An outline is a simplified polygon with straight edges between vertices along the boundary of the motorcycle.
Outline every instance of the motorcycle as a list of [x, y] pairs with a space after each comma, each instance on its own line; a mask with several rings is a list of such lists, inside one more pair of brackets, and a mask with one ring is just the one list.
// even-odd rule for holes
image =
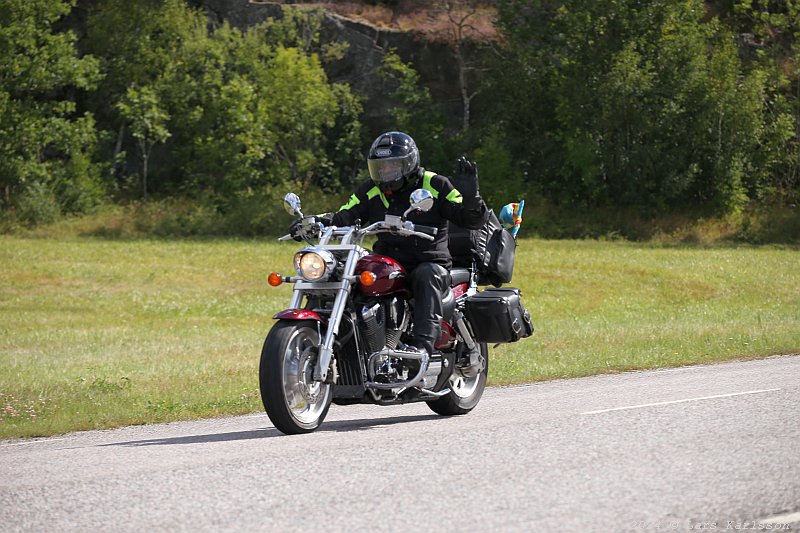
[[[289, 192], [283, 200], [287, 212], [298, 217], [299, 236], [308, 244], [294, 255], [295, 275], [285, 276], [273, 271], [267, 280], [272, 287], [291, 282], [294, 286], [290, 307], [274, 316], [278, 321], [266, 336], [261, 355], [259, 373], [261, 397], [267, 414], [277, 429], [289, 435], [315, 431], [325, 418], [332, 403], [343, 405], [362, 403], [389, 405], [424, 401], [434, 412], [445, 416], [466, 414], [476, 407], [485, 389], [488, 369], [488, 342], [512, 342], [531, 334], [533, 329], [517, 289], [492, 289], [479, 291], [477, 267], [451, 269], [451, 290], [444, 296], [440, 338], [434, 343], [434, 354], [410, 346], [414, 301], [407, 285], [406, 269], [394, 259], [370, 252], [362, 243], [366, 237], [382, 233], [433, 240], [438, 229], [413, 223], [406, 218], [414, 211], [429, 211], [435, 202], [429, 190], [417, 189], [411, 195], [409, 209], [401, 216], [386, 215], [385, 219], [366, 226], [326, 227], [315, 216], [303, 216], [299, 196]], [[295, 236], [286, 234], [279, 240], [289, 240]]]

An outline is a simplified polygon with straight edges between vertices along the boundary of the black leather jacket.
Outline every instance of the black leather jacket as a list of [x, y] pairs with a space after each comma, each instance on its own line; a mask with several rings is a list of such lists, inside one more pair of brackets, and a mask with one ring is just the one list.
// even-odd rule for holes
[[362, 226], [383, 220], [386, 214], [402, 216], [410, 205], [409, 196], [414, 189], [425, 188], [434, 195], [434, 207], [428, 212], [412, 212], [408, 218], [411, 222], [439, 228], [434, 241], [413, 237], [405, 237], [386, 233], [380, 234], [374, 248], [375, 252], [396, 259], [410, 271], [423, 262], [432, 262], [443, 266], [448, 269], [453, 265], [448, 246], [448, 221], [469, 229], [478, 229], [487, 221], [488, 209], [480, 196], [464, 198], [447, 177], [420, 169], [418, 180], [397, 193], [385, 194], [370, 180], [364, 182], [332, 218], [332, 223], [337, 226], [353, 225], [359, 219]]

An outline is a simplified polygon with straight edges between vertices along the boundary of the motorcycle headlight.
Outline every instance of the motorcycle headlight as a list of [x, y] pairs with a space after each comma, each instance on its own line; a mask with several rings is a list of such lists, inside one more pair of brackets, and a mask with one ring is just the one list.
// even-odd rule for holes
[[330, 252], [320, 249], [303, 249], [294, 255], [294, 263], [295, 269], [299, 275], [308, 281], [318, 281], [327, 279], [336, 267], [336, 259]]

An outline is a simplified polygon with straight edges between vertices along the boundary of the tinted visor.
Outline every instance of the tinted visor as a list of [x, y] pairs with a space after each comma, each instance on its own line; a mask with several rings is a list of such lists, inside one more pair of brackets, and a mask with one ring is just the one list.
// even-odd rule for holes
[[377, 184], [388, 184], [395, 181], [400, 180], [404, 177], [408, 156], [378, 159], [367, 159], [369, 173], [372, 180]]

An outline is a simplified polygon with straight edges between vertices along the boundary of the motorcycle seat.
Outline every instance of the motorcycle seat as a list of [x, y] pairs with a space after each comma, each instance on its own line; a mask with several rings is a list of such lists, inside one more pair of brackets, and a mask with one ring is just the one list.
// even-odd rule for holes
[[471, 275], [471, 270], [464, 268], [452, 268], [450, 272], [451, 276], [451, 286], [454, 287], [461, 284], [465, 283], [469, 283]]

